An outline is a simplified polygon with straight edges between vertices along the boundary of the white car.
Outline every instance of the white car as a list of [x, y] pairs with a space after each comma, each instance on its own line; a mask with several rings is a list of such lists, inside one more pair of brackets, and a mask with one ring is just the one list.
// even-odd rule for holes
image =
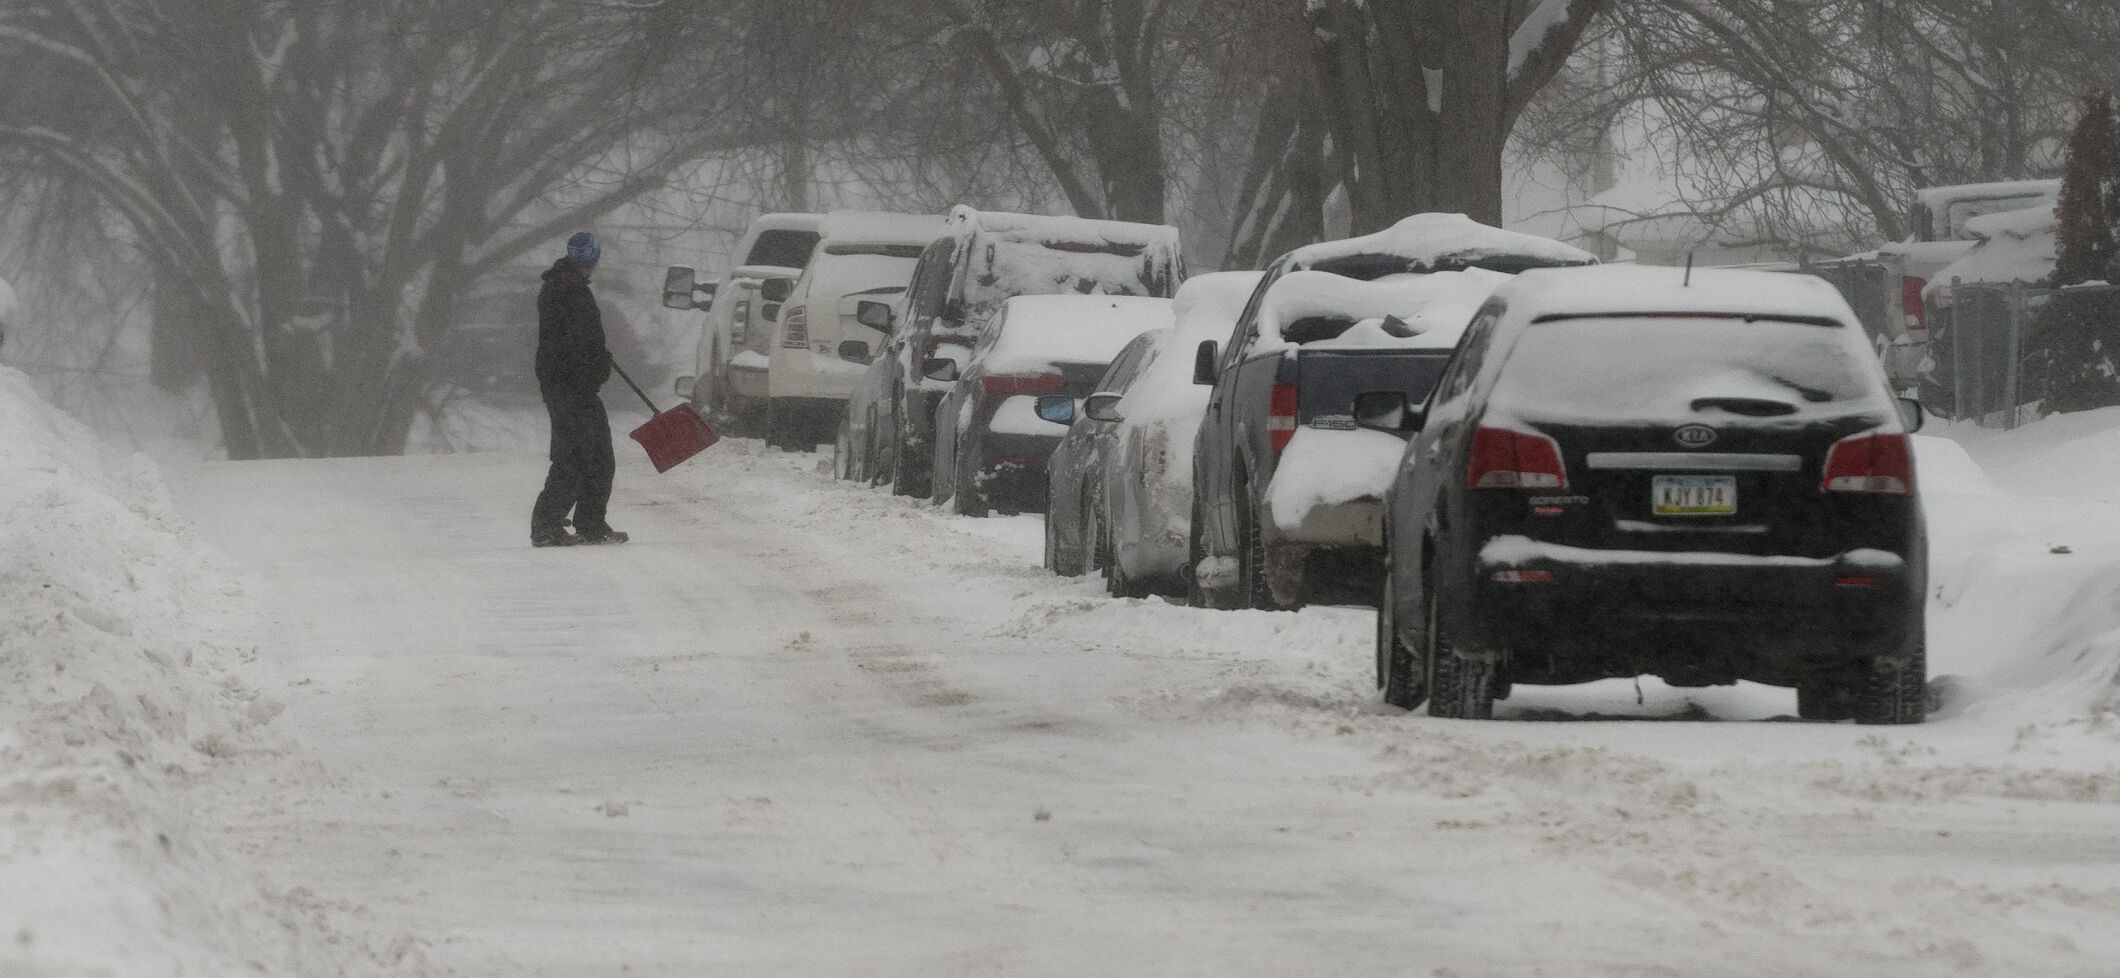
[[734, 435], [763, 426], [765, 406], [766, 335], [754, 334], [764, 317], [756, 294], [762, 281], [798, 277], [815, 246], [822, 214], [773, 213], [755, 217], [731, 254], [736, 261], [718, 284], [700, 284], [693, 267], [672, 265], [666, 272], [662, 305], [672, 310], [704, 310], [709, 314], [697, 341], [693, 374], [676, 379], [675, 394], [688, 399]]
[[924, 247], [948, 231], [943, 217], [855, 211], [834, 211], [820, 223], [820, 238], [805, 269], [782, 297], [770, 282], [762, 297], [768, 302], [784, 298], [770, 355], [766, 442], [793, 450], [807, 450], [835, 437], [850, 395], [882, 345], [884, 333], [859, 319], [863, 303], [887, 307], [903, 294]]

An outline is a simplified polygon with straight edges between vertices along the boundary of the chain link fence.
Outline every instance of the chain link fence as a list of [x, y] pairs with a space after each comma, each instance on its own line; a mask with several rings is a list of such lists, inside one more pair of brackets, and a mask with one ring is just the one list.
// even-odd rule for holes
[[[1942, 415], [1973, 421], [1982, 426], [2009, 429], [2037, 418], [2037, 405], [2027, 403], [2038, 384], [2027, 384], [2027, 353], [2037, 341], [2036, 330], [2041, 313], [2065, 290], [2022, 283], [1995, 284], [1953, 282], [1951, 306], [1932, 310], [1930, 346], [1921, 371], [1920, 395], [1925, 407]], [[2072, 286], [2065, 291], [2074, 296], [2120, 293], [2120, 285], [2095, 284]], [[2120, 335], [2120, 323], [2113, 323], [2113, 335]]]

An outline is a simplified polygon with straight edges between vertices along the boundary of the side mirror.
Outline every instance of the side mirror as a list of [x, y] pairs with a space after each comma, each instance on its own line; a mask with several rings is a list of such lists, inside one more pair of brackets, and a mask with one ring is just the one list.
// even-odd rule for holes
[[673, 385], [673, 391], [677, 397], [689, 400], [693, 398], [695, 393], [696, 378], [690, 375], [677, 377]]
[[1123, 421], [1124, 417], [1117, 409], [1117, 405], [1124, 395], [1116, 392], [1097, 392], [1086, 398], [1083, 405], [1083, 413], [1092, 420], [1110, 423]]
[[794, 279], [784, 278], [765, 279], [760, 286], [760, 293], [763, 299], [772, 303], [780, 303], [786, 301], [792, 293]]
[[1211, 340], [1206, 340], [1201, 342], [1197, 349], [1193, 374], [1193, 384], [1212, 386], [1217, 381], [1219, 362], [1218, 344]]
[[956, 361], [948, 357], [929, 357], [922, 361], [922, 375], [929, 379], [944, 382], [954, 382], [960, 377], [960, 370]]
[[1034, 408], [1036, 414], [1039, 418], [1052, 423], [1064, 425], [1072, 425], [1076, 419], [1076, 409], [1075, 400], [1068, 395], [1050, 394], [1037, 397]]
[[1354, 398], [1352, 411], [1357, 427], [1397, 434], [1405, 434], [1420, 431], [1425, 421], [1424, 408], [1410, 404], [1404, 393], [1399, 391], [1372, 391], [1359, 394]]
[[1924, 409], [1918, 400], [1911, 398], [1899, 398], [1897, 402], [1903, 425], [1908, 433], [1918, 432], [1924, 425], [1926, 418]]
[[670, 266], [666, 270], [662, 296], [662, 305], [667, 308], [687, 310], [699, 308], [694, 295], [697, 289], [695, 269], [687, 266]]
[[856, 321], [867, 327], [886, 333], [892, 330], [894, 319], [893, 311], [887, 303], [871, 300], [862, 300], [857, 303]]
[[869, 346], [866, 342], [855, 340], [848, 340], [840, 343], [836, 351], [840, 359], [859, 364], [869, 364], [872, 360]]

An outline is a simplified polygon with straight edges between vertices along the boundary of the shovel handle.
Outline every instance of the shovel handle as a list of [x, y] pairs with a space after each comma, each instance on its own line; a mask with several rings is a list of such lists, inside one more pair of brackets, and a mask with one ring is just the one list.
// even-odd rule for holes
[[607, 353], [607, 359], [613, 370], [642, 401], [647, 407], [651, 416], [659, 413], [658, 409], [642, 390]]

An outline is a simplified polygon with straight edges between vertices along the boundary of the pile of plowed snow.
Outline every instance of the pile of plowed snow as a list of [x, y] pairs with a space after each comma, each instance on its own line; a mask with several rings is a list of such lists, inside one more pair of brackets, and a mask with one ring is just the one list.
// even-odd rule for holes
[[[2057, 417], [2006, 434], [1957, 425], [1944, 437], [1917, 437], [1919, 473], [1931, 538], [1928, 632], [1932, 675], [1948, 676], [1959, 685], [1950, 698], [1975, 716], [2018, 722], [2062, 721], [2104, 716], [2120, 706], [2120, 509], [2120, 408]], [[1945, 717], [1959, 712], [1947, 702]]]
[[218, 561], [185, 540], [153, 463], [106, 448], [84, 427], [42, 403], [21, 373], [0, 366], [0, 865], [0, 974], [160, 976], [337, 971], [307, 946], [323, 943], [305, 912], [271, 896], [255, 870], [228, 856], [192, 812], [244, 759], [275, 750], [265, 728], [279, 709], [232, 680], [239, 652], [210, 642], [215, 620], [239, 609], [240, 590]]

